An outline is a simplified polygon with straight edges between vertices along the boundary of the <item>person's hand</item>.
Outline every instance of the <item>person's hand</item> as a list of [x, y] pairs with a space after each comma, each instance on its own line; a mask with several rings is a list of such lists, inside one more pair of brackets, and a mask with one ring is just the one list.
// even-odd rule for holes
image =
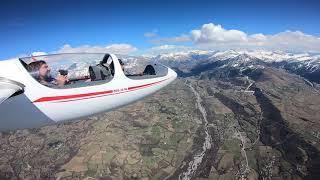
[[66, 84], [68, 82], [68, 78], [67, 75], [63, 76], [64, 75], [58, 75], [56, 79], [56, 81], [58, 86], [62, 86]]

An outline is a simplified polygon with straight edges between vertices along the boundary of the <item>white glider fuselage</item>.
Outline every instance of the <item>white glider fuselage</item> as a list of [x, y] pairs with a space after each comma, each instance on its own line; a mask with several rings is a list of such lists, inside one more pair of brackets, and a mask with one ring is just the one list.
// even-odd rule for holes
[[[177, 78], [177, 74], [169, 68], [166, 75], [159, 77], [135, 80], [127, 77], [122, 70], [119, 61], [115, 55], [109, 54], [113, 60], [115, 72], [111, 81], [94, 85], [70, 88], [52, 88], [41, 84], [31, 76], [21, 62], [17, 59], [4, 61], [0, 61], [0, 78], [4, 78], [22, 84], [23, 91], [5, 100], [0, 105], [0, 130], [9, 130], [14, 129], [39, 127], [51, 123], [80, 118], [107, 111], [123, 106], [136, 101], [157, 91], [166, 86]], [[0, 90], [1, 88], [1, 79], [0, 81]]]

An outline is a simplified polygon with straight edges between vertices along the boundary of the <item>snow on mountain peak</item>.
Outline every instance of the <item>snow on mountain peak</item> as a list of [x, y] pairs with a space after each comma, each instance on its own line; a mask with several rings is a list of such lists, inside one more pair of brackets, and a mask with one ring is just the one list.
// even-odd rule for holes
[[218, 60], [220, 61], [238, 57], [242, 60], [249, 61], [249, 59], [256, 58], [260, 59], [266, 62], [270, 62], [293, 61], [309, 61], [311, 60], [316, 61], [320, 61], [320, 55], [311, 55], [307, 53], [296, 54], [283, 52], [284, 51], [266, 51], [264, 50], [246, 51], [229, 50], [223, 51], [214, 51], [194, 50], [185, 51], [179, 52], [169, 53], [158, 55], [156, 58], [160, 60], [173, 61], [178, 61], [197, 60], [203, 58], [211, 60]]

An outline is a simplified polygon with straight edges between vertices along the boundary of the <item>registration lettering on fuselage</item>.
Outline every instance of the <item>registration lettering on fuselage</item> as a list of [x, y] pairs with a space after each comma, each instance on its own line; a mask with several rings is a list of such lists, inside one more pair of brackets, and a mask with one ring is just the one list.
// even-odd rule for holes
[[127, 87], [125, 88], [114, 89], [113, 92], [114, 94], [126, 91], [128, 91], [128, 88]]

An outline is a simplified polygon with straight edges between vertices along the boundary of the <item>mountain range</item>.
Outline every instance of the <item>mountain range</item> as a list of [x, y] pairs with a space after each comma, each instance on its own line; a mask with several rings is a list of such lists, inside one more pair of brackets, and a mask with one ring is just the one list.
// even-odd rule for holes
[[237, 70], [243, 71], [246, 69], [254, 69], [268, 67], [273, 67], [280, 68], [303, 77], [307, 80], [313, 82], [320, 83], [320, 55], [318, 54], [307, 53], [299, 54], [289, 53], [278, 51], [238, 51], [234, 50], [222, 51], [210, 51], [194, 50], [192, 51], [162, 54], [151, 58], [155, 61], [158, 61], [171, 67], [176, 69], [182, 77], [183, 76], [194, 75], [194, 73], [198, 74], [205, 69], [216, 69], [231, 68]]

